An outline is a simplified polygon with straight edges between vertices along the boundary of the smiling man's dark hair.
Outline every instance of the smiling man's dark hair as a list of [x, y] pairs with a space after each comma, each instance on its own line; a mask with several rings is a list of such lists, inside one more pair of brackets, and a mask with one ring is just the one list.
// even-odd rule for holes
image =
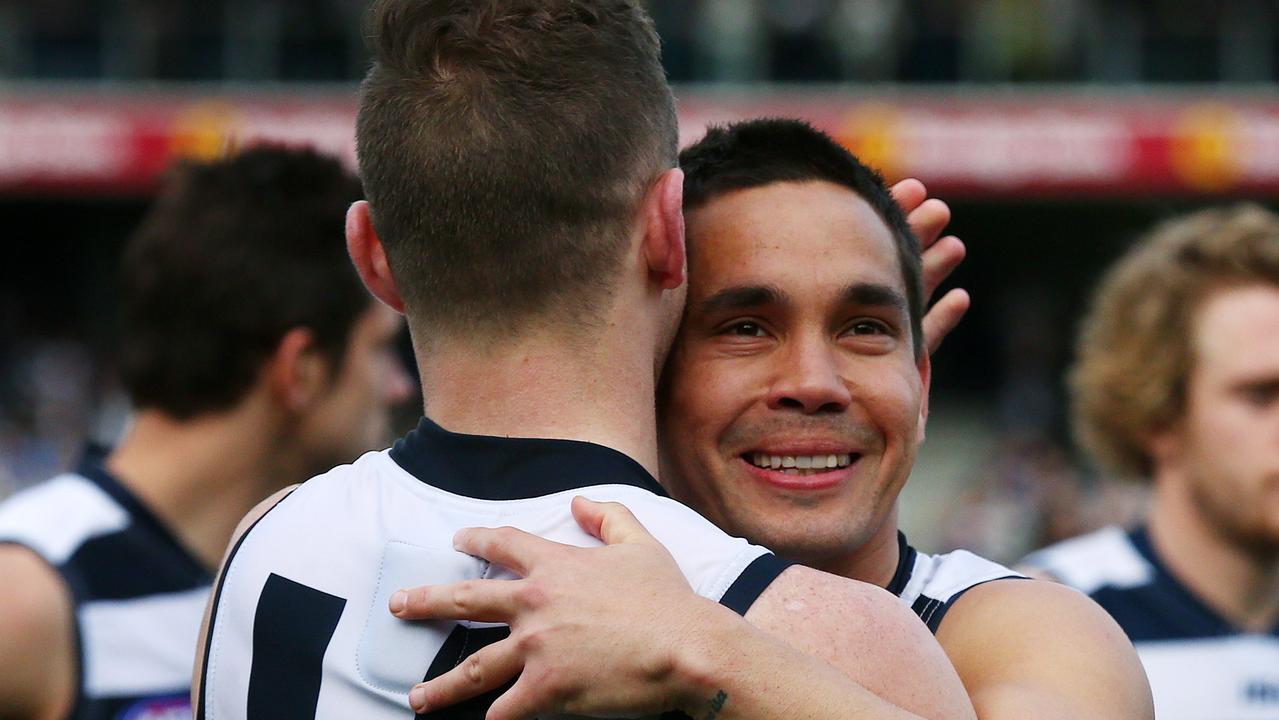
[[[684, 206], [686, 212], [698, 209], [717, 197], [735, 191], [763, 187], [774, 183], [824, 181], [847, 187], [867, 202], [885, 223], [894, 237], [905, 286], [914, 349], [917, 359], [923, 352], [921, 323], [924, 307], [921, 279], [922, 271], [919, 243], [909, 226], [903, 211], [893, 198], [882, 177], [828, 135], [801, 120], [768, 118], [711, 127], [704, 138], [684, 150], [680, 156], [681, 168], [685, 171]], [[695, 239], [690, 238], [689, 247], [690, 263], [697, 253]]]

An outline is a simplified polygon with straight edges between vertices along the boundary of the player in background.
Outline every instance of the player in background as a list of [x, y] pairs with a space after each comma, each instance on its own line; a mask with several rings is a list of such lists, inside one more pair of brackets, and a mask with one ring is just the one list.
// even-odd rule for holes
[[198, 627], [215, 570], [239, 517], [276, 489], [387, 441], [391, 403], [405, 399], [413, 387], [393, 351], [403, 321], [370, 298], [349, 264], [341, 238], [344, 206], [361, 197], [360, 183], [333, 159], [305, 150], [259, 147], [210, 163], [182, 163], [169, 174], [152, 209], [127, 245], [122, 264], [119, 365], [136, 414], [115, 450], [88, 453], [81, 467], [9, 498], [0, 511], [0, 716], [8, 720], [92, 720], [190, 717], [189, 687]]
[[[656, 376], [683, 309], [685, 258], [676, 116], [652, 24], [635, 0], [387, 0], [373, 5], [368, 33], [375, 61], [363, 85], [357, 127], [361, 172], [370, 201], [353, 205], [348, 217], [349, 252], [370, 291], [408, 316], [429, 416], [391, 449], [363, 457], [278, 495], [246, 519], [225, 560], [209, 616], [196, 699], [197, 720], [320, 718], [401, 719], [410, 716], [409, 690], [425, 676], [478, 666], [522, 638], [490, 626], [400, 623], [387, 612], [388, 600], [407, 578], [507, 578], [511, 569], [456, 552], [452, 536], [460, 526], [509, 524], [571, 544], [598, 544], [589, 534], [609, 535], [584, 508], [569, 514], [572, 495], [625, 500], [672, 550], [679, 564], [669, 577], [697, 591], [690, 613], [666, 619], [662, 595], [644, 591], [645, 573], [632, 578], [657, 611], [626, 618], [632, 625], [662, 627], [661, 620], [758, 639], [766, 650], [732, 657], [691, 647], [646, 671], [687, 680], [680, 689], [638, 710], [681, 709], [700, 716], [724, 704], [719, 694], [764, 693], [757, 703], [731, 705], [738, 717], [818, 716], [837, 705], [862, 718], [972, 717], [962, 686], [930, 634], [892, 596], [875, 587], [780, 562], [770, 552], [727, 535], [663, 493], [657, 483]], [[483, 699], [444, 717], [499, 717], [511, 708]], [[833, 677], [822, 697], [792, 693], [815, 677]], [[785, 640], [818, 656], [809, 658], [785, 647]]]
[[1111, 527], [1034, 552], [1023, 562], [1035, 572], [1081, 589], [1110, 612], [1133, 640], [1150, 679], [1159, 719], [1279, 718], [1279, 216], [1254, 204], [1199, 212], [1164, 223], [1129, 252], [1103, 279], [1081, 327], [1070, 385], [1076, 436], [1101, 467], [1117, 477], [1148, 478], [1154, 490], [1147, 520], [1131, 530]]
[[[1081, 594], [1053, 583], [1030, 580], [964, 551], [932, 556], [912, 549], [897, 528], [896, 503], [924, 433], [930, 365], [921, 336], [921, 262], [903, 218], [879, 178], [828, 137], [799, 121], [761, 120], [716, 129], [682, 153], [689, 250], [689, 302], [659, 391], [659, 420], [664, 482], [671, 493], [726, 530], [809, 566], [885, 588], [918, 614], [948, 655], [981, 719], [1149, 718], [1150, 694], [1133, 649], [1113, 620]], [[515, 649], [496, 666], [433, 681], [419, 691], [433, 707], [473, 694], [473, 679], [532, 662], [553, 687], [573, 687], [587, 713], [597, 692], [595, 678], [608, 670], [586, 635], [610, 638], [620, 677], [635, 678], [630, 669], [701, 635], [627, 632], [605, 608], [645, 602], [606, 592], [622, 569], [600, 552], [596, 568], [576, 554], [577, 580], [548, 570], [570, 552], [524, 536], [495, 537], [482, 530], [463, 537], [464, 545], [485, 557], [503, 557], [526, 568], [554, 603], [500, 608], [496, 616], [546, 640], [531, 649]], [[401, 617], [466, 617], [447, 587], [409, 593]], [[481, 605], [506, 591], [494, 585], [466, 588], [466, 602]], [[665, 678], [650, 676], [625, 688], [634, 695], [661, 694]], [[628, 528], [626, 538], [648, 538], [623, 512], [612, 520]], [[529, 684], [527, 707], [548, 701]], [[731, 639], [716, 646], [728, 657], [739, 653]], [[902, 682], [927, 683], [933, 679], [923, 671]], [[582, 597], [606, 593], [608, 601]], [[581, 607], [601, 609], [588, 617]]]

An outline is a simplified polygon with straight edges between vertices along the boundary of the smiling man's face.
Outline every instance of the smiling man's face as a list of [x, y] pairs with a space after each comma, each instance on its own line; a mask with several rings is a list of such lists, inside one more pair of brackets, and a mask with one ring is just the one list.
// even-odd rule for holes
[[870, 205], [849, 188], [823, 181], [783, 182], [722, 194], [687, 215], [690, 254], [688, 307], [664, 375], [660, 412], [664, 482], [674, 495], [729, 532], [749, 539], [794, 560], [836, 571], [873, 538], [895, 543], [895, 523], [889, 522], [898, 494], [912, 466], [927, 410], [928, 360], [915, 362], [904, 281], [892, 232]]

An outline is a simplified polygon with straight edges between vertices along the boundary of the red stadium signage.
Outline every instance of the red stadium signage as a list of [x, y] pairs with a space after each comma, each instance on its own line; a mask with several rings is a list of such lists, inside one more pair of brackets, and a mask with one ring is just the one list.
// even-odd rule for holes
[[[1279, 195], [1279, 98], [1223, 95], [1147, 95], [966, 92], [881, 94], [844, 89], [821, 92], [684, 92], [680, 104], [685, 143], [696, 138], [709, 123], [767, 115], [804, 117], [826, 130], [891, 178], [919, 176], [937, 193], [952, 196], [999, 197], [1130, 197], [1144, 195]], [[151, 192], [164, 168], [179, 157], [211, 157], [233, 146], [264, 141], [312, 145], [353, 162], [353, 93], [188, 95], [129, 93], [12, 93], [0, 98], [0, 192], [31, 194], [66, 193], [134, 194]]]

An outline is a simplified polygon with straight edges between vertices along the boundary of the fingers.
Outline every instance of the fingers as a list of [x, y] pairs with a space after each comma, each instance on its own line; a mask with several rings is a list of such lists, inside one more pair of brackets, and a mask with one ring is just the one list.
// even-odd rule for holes
[[556, 709], [548, 706], [544, 697], [546, 693], [539, 690], [535, 682], [523, 676], [514, 684], [514, 686], [498, 697], [490, 707], [485, 720], [530, 720], [538, 715]]
[[949, 292], [936, 302], [922, 320], [922, 326], [926, 350], [930, 356], [935, 354], [945, 338], [958, 324], [971, 305], [971, 298], [965, 290], [957, 288]]
[[907, 215], [908, 223], [920, 242], [921, 250], [926, 250], [934, 244], [945, 227], [951, 221], [951, 210], [945, 202], [935, 198], [928, 198], [926, 186], [918, 179], [909, 178], [896, 183], [891, 190], [893, 198]]
[[630, 543], [645, 544], [660, 544], [634, 516], [626, 506], [614, 502], [600, 503], [579, 496], [574, 498], [572, 504], [572, 512], [580, 527], [586, 532], [608, 544]]
[[925, 298], [931, 297], [941, 283], [945, 281], [963, 261], [966, 256], [966, 247], [963, 242], [953, 236], [948, 236], [940, 240], [923, 252], [922, 259], [922, 281]]
[[934, 197], [926, 200], [907, 215], [907, 221], [919, 241], [921, 251], [930, 248], [936, 242], [942, 231], [951, 220], [951, 212], [949, 206], [944, 202]]
[[520, 608], [520, 582], [508, 580], [471, 580], [451, 584], [420, 587], [399, 591], [392, 595], [388, 604], [391, 611], [396, 617], [407, 620], [447, 619], [486, 622], [508, 622]]
[[478, 650], [446, 673], [414, 687], [409, 694], [410, 703], [416, 712], [424, 713], [433, 708], [441, 708], [468, 700], [498, 688], [512, 679], [522, 670], [524, 661], [515, 642], [508, 638]]
[[454, 535], [454, 549], [504, 567], [521, 576], [527, 576], [533, 566], [562, 545], [511, 527], [496, 528], [468, 528], [460, 530]]
[[927, 197], [927, 190], [922, 182], [914, 178], [909, 178], [896, 183], [890, 190], [892, 197], [907, 214], [916, 209]]

